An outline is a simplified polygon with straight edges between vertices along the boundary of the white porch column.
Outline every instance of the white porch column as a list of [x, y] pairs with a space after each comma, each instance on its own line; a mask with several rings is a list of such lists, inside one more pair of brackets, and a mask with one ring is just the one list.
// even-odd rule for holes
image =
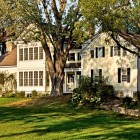
[[65, 78], [64, 82], [65, 80], [64, 85], [64, 92], [68, 91], [67, 90], [67, 72], [65, 70]]
[[74, 78], [74, 86], [76, 89], [77, 83], [77, 72], [75, 71], [74, 75], [75, 73]]

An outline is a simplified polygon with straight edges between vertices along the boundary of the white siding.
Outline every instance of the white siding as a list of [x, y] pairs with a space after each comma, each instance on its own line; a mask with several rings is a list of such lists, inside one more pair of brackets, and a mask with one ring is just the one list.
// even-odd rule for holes
[[[127, 56], [122, 56], [122, 48], [121, 51], [121, 56], [116, 56], [110, 57], [110, 46], [114, 46], [115, 45], [113, 41], [111, 41], [108, 43], [105, 42], [106, 35], [104, 34], [98, 38], [91, 47], [87, 47], [86, 51], [82, 54], [82, 75], [86, 75], [91, 76], [90, 73], [91, 73], [91, 69], [95, 70], [98, 69], [102, 69], [103, 71], [103, 76], [108, 77], [109, 77], [110, 84], [112, 84], [115, 88], [116, 91], [122, 91], [126, 92], [131, 91], [137, 91], [137, 72], [138, 74], [137, 65], [137, 57], [132, 54], [131, 55], [128, 51], [127, 54]], [[130, 68], [131, 70], [131, 75], [130, 79], [131, 79], [130, 83], [125, 82], [121, 83], [118, 83], [118, 68], [119, 68], [122, 67]], [[98, 47], [100, 46], [104, 46], [105, 48], [105, 57], [97, 58], [91, 58], [90, 54], [90, 50], [95, 49], [93, 48]]]

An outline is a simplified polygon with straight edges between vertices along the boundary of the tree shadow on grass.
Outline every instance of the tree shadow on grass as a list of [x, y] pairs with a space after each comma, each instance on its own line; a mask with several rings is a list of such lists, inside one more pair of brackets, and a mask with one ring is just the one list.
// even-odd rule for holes
[[[56, 106], [49, 105], [47, 106], [39, 107], [27, 108], [5, 107], [0, 107], [0, 123], [3, 123], [13, 121], [22, 121], [23, 125], [27, 124], [31, 122], [37, 124], [33, 126], [32, 125], [31, 130], [23, 132], [19, 132], [10, 134], [1, 135], [0, 138], [5, 138], [18, 136], [26, 134], [28, 135], [35, 134], [39, 136], [46, 135], [50, 133], [54, 133], [58, 134], [61, 132], [71, 133], [73, 134], [69, 135], [69, 139], [107, 139], [111, 137], [113, 139], [140, 139], [140, 127], [135, 128], [134, 126], [138, 124], [140, 124], [140, 120], [135, 120], [131, 118], [117, 116], [112, 114], [112, 113], [101, 111], [93, 111], [75, 110], [71, 110], [64, 105]], [[58, 121], [54, 123], [49, 124], [43, 123], [46, 121], [47, 117], [60, 120], [59, 119], [62, 117], [68, 118], [66, 121], [66, 119]], [[95, 129], [93, 128], [98, 128], [99, 130], [106, 131], [105, 133], [96, 133]], [[93, 129], [94, 131], [91, 133], [92, 132], [86, 133], [83, 131], [87, 129]], [[114, 130], [114, 128], [121, 128], [118, 130]], [[129, 126], [130, 124], [134, 125], [130, 128]], [[39, 123], [38, 124], [35, 122], [42, 122], [41, 124]], [[78, 132], [80, 133], [75, 133]]]

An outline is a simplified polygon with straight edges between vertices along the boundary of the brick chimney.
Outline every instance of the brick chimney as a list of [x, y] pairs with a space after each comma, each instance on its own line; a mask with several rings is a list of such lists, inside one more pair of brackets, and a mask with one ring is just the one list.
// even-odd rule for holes
[[6, 52], [11, 52], [15, 46], [13, 42], [11, 41], [7, 41], [6, 44]]

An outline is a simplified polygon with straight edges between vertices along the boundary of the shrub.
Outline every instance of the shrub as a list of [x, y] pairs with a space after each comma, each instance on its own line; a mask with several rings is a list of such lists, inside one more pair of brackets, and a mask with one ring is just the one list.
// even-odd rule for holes
[[71, 100], [73, 103], [77, 103], [80, 102], [81, 98], [82, 100], [81, 96], [81, 92], [79, 88], [75, 88], [73, 91], [72, 98], [71, 96]]
[[19, 98], [24, 98], [25, 96], [25, 91], [19, 91], [21, 92], [16, 92], [16, 97]]
[[38, 92], [35, 90], [34, 89], [31, 93], [31, 97], [34, 98], [36, 98], [38, 96]]
[[97, 79], [96, 78], [96, 82], [90, 79], [92, 78], [89, 77], [83, 76], [81, 78], [80, 77], [79, 86], [73, 90], [72, 99], [71, 97], [72, 102], [77, 103], [92, 103], [96, 104], [100, 102], [101, 101], [111, 98], [115, 96], [114, 92], [114, 88], [113, 86], [108, 84], [108, 78], [100, 77]]
[[3, 97], [10, 98], [15, 97], [15, 93], [14, 93], [11, 91], [5, 93], [4, 92]]
[[108, 99], [116, 97], [115, 96], [114, 91], [114, 87], [112, 85], [108, 85], [104, 84], [106, 85], [100, 85], [99, 83], [98, 88], [98, 90], [96, 92], [96, 96], [101, 98], [101, 100], [105, 100]]
[[130, 97], [126, 97], [128, 96], [124, 97], [122, 100], [122, 103], [127, 107], [129, 107], [132, 102], [132, 98]]

